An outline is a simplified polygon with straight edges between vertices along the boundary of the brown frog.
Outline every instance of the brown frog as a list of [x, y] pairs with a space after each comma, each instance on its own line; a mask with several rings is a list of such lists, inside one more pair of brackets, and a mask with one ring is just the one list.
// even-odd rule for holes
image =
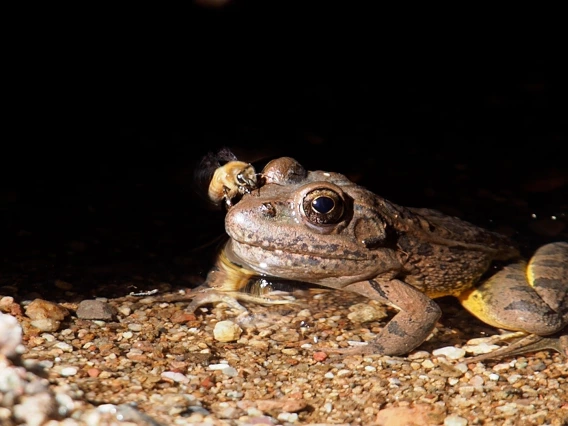
[[[341, 174], [321, 171], [307, 171], [294, 159], [285, 157], [271, 161], [262, 172], [263, 185], [244, 196], [228, 210], [225, 224], [229, 239], [203, 287], [188, 308], [192, 310], [205, 303], [224, 300], [240, 308], [234, 298], [259, 298], [238, 292], [254, 277], [273, 277], [316, 284], [326, 287], [351, 291], [385, 303], [399, 310], [370, 344], [345, 350], [346, 353], [405, 355], [418, 346], [429, 336], [442, 312], [433, 299], [442, 296], [455, 296], [467, 310], [486, 323], [499, 328], [525, 332], [527, 337], [519, 343], [505, 349], [504, 354], [520, 353], [547, 347], [566, 354], [568, 335], [555, 340], [541, 337], [560, 332], [568, 323], [568, 242], [557, 242], [540, 247], [527, 264], [519, 258], [519, 252], [506, 237], [432, 210], [400, 207], [355, 184]], [[496, 262], [504, 265], [488, 278], [488, 273]]]

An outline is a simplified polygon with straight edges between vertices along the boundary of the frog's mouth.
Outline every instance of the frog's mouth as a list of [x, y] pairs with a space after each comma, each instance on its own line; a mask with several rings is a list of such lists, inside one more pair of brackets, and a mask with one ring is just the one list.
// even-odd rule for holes
[[248, 253], [260, 253], [265, 255], [271, 253], [284, 258], [288, 256], [309, 258], [314, 260], [323, 259], [353, 261], [362, 261], [374, 259], [376, 257], [367, 250], [360, 250], [359, 248], [349, 249], [343, 244], [341, 250], [339, 244], [311, 245], [311, 249], [297, 245], [290, 245], [284, 250], [265, 243], [259, 243], [243, 242], [233, 238], [227, 244], [229, 250], [246, 255]]
[[354, 253], [328, 251], [324, 254], [275, 249], [268, 246], [240, 242], [232, 238], [225, 246], [224, 253], [227, 259], [239, 266], [260, 275], [333, 286], [342, 285], [374, 276], [377, 272], [377, 265], [376, 258], [366, 253], [358, 256]]

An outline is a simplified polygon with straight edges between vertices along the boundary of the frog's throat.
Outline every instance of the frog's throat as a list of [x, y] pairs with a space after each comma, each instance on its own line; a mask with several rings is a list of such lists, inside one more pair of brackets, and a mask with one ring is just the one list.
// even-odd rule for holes
[[254, 277], [261, 276], [258, 272], [252, 270], [244, 267], [240, 264], [228, 258], [227, 247], [226, 245], [225, 248], [221, 250], [216, 261], [216, 267], [219, 273], [217, 279], [210, 283], [211, 287], [216, 287], [228, 292], [233, 291], [238, 291], [246, 287], [250, 280]]

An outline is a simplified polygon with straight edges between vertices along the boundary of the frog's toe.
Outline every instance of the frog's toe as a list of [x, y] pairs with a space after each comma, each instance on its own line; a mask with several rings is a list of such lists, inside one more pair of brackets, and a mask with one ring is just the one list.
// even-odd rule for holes
[[543, 350], [553, 350], [561, 354], [563, 358], [568, 359], [568, 334], [552, 337], [545, 337], [533, 334], [530, 334], [519, 339], [507, 346], [488, 353], [467, 359], [470, 362], [475, 362], [493, 359], [501, 359], [507, 357], [519, 355], [531, 352], [535, 352]]
[[235, 297], [231, 294], [217, 291], [206, 286], [196, 288], [187, 296], [192, 297], [191, 303], [187, 306], [186, 310], [190, 312], [195, 312], [200, 307], [209, 304], [214, 304], [223, 302], [230, 306], [230, 307], [243, 312], [247, 312], [247, 309], [239, 303]]
[[347, 348], [331, 348], [321, 347], [317, 348], [317, 350], [330, 354], [342, 356], [351, 356], [355, 355], [364, 356], [380, 356], [384, 355], [381, 347], [377, 347], [373, 344], [363, 344], [361, 345], [354, 346]]

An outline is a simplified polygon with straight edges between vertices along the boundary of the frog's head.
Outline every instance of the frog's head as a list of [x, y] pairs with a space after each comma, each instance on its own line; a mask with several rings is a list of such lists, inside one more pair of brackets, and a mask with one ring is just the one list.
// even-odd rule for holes
[[264, 275], [315, 283], [333, 287], [339, 287], [395, 269], [398, 265], [393, 249], [389, 247], [387, 225], [378, 212], [377, 203], [381, 201], [377, 196], [347, 179], [344, 175], [322, 171], [306, 172], [298, 162], [287, 157], [271, 161], [263, 171], [264, 185], [248, 194], [229, 210], [226, 217], [226, 230], [231, 239], [227, 247], [228, 257], [233, 261]]

